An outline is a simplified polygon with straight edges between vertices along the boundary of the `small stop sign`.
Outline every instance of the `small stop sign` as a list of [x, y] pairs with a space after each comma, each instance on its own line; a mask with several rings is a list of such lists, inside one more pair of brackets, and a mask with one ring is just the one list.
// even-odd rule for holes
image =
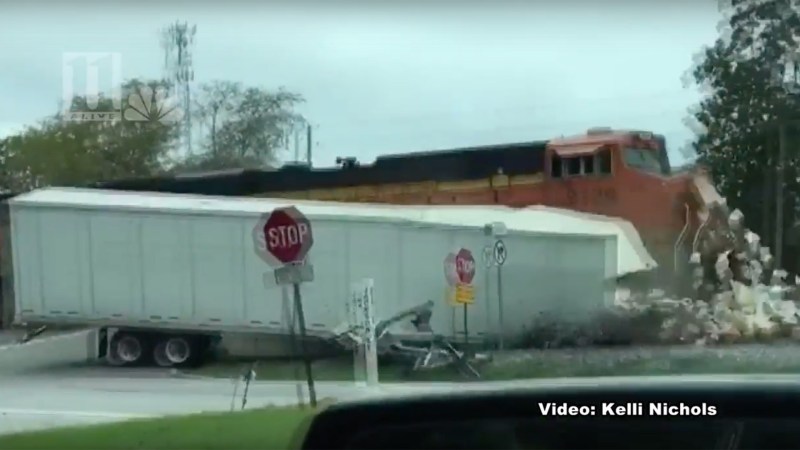
[[313, 244], [312, 228], [309, 220], [295, 207], [287, 207], [276, 209], [262, 217], [254, 229], [253, 233], [255, 248], [257, 255], [270, 265], [283, 265], [303, 261]]
[[465, 284], [470, 284], [474, 278], [476, 265], [472, 254], [470, 250], [463, 248], [456, 253], [455, 263], [456, 267], [456, 272], [459, 282]]

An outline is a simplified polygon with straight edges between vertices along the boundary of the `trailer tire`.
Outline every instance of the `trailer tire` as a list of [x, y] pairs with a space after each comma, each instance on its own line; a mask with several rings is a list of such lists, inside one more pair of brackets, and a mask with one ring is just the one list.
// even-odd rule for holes
[[171, 365], [178, 366], [183, 365], [194, 358], [197, 346], [191, 341], [193, 340], [183, 336], [173, 336], [161, 341], [164, 345], [164, 354], [167, 360], [170, 361]]
[[126, 364], [123, 360], [122, 361], [116, 353], [116, 349], [112, 348], [105, 356], [105, 361], [109, 366], [116, 367], [120, 367]]
[[166, 339], [161, 339], [155, 344], [153, 351], [153, 362], [159, 367], [165, 368], [169, 368], [174, 365], [166, 356]]
[[147, 353], [145, 340], [143, 336], [139, 334], [121, 332], [115, 335], [112, 343], [114, 355], [125, 365], [135, 365], [140, 363], [144, 360]]

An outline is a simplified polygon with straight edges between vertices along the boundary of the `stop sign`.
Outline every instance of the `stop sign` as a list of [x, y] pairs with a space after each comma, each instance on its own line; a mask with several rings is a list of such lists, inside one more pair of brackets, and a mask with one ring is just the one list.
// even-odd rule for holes
[[313, 244], [312, 226], [309, 221], [297, 208], [293, 207], [277, 208], [270, 213], [265, 214], [253, 230], [253, 235], [256, 253], [267, 263], [274, 266], [284, 265], [297, 262], [302, 262]]
[[456, 272], [459, 282], [465, 284], [470, 284], [474, 278], [475, 272], [475, 261], [470, 250], [463, 248], [461, 248], [456, 254], [455, 260]]
[[456, 264], [456, 254], [452, 252], [448, 254], [444, 260], [444, 273], [447, 284], [451, 286], [455, 286], [459, 281], [459, 276], [457, 275]]

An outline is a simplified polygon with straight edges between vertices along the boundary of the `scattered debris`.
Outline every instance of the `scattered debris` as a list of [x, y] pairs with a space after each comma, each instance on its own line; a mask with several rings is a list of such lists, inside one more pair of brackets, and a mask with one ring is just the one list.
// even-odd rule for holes
[[786, 282], [787, 272], [774, 268], [774, 260], [768, 247], [761, 246], [759, 236], [743, 227], [744, 216], [738, 209], [727, 215], [727, 220], [717, 220], [715, 226], [708, 227], [701, 239], [696, 239], [695, 250], [689, 259], [694, 277], [693, 286], [698, 294], [696, 298], [672, 298], [657, 290], [644, 294], [635, 294], [626, 289], [619, 289], [615, 303], [616, 310], [632, 317], [654, 310], [665, 314], [658, 333], [659, 341], [666, 343], [694, 343], [698, 345], [766, 340], [782, 338], [799, 339], [800, 335], [798, 324], [800, 313], [797, 303], [797, 279], [792, 287]]
[[[474, 365], [477, 362], [489, 361], [489, 355], [481, 353], [475, 354], [457, 350], [444, 336], [435, 333], [432, 329], [430, 323], [434, 305], [433, 301], [428, 301], [417, 306], [401, 312], [385, 320], [379, 321], [375, 327], [375, 334], [377, 341], [377, 350], [379, 358], [401, 361], [405, 364], [409, 372], [452, 366], [459, 370], [465, 377], [477, 379], [481, 377]], [[347, 323], [337, 328], [334, 333], [339, 344], [348, 349], [353, 349], [363, 344], [366, 338], [365, 331], [358, 326]], [[426, 345], [422, 346], [405, 344], [389, 331], [390, 327], [408, 319], [417, 332], [426, 337]]]
[[47, 329], [47, 325], [43, 325], [28, 332], [18, 340], [18, 344], [23, 344], [28, 342], [38, 336], [45, 332]]

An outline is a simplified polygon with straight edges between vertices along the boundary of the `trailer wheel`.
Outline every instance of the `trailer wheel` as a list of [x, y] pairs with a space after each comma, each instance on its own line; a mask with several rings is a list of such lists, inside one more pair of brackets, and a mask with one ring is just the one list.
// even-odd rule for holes
[[192, 358], [194, 349], [192, 343], [187, 338], [180, 336], [175, 336], [163, 341], [165, 348], [164, 352], [167, 360], [169, 360], [172, 365], [180, 365], [185, 363]]
[[166, 340], [162, 339], [155, 346], [153, 350], [153, 360], [158, 367], [167, 368], [172, 367], [173, 363], [167, 358], [166, 353]]
[[116, 348], [111, 348], [109, 352], [105, 355], [105, 360], [107, 364], [113, 367], [120, 367], [126, 364], [117, 354]]
[[135, 334], [121, 333], [115, 336], [114, 345], [114, 349], [117, 357], [125, 364], [135, 364], [141, 361], [145, 353], [144, 344], [141, 337]]

